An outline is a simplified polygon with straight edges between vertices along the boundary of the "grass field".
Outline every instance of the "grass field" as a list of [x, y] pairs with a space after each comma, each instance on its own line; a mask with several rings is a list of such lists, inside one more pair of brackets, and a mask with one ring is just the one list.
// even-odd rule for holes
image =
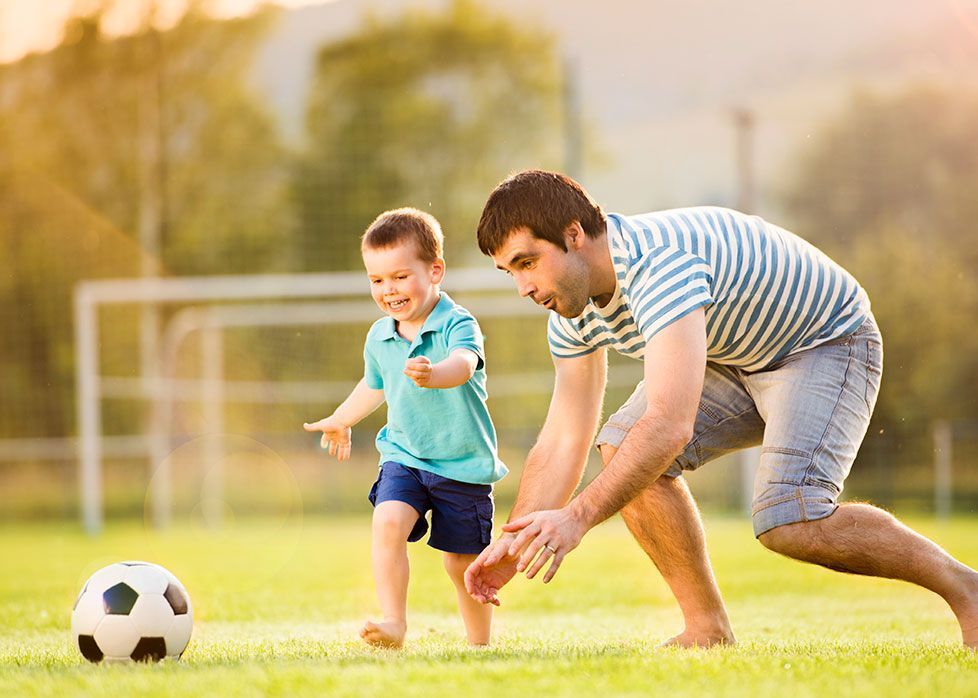
[[[845, 576], [778, 558], [754, 543], [747, 520], [707, 518], [712, 557], [739, 641], [737, 647], [690, 651], [656, 648], [680, 627], [680, 617], [666, 587], [617, 519], [591, 532], [550, 585], [518, 578], [504, 590], [492, 649], [467, 648], [454, 607], [454, 594], [436, 552], [421, 545], [412, 545], [409, 645], [400, 653], [367, 648], [355, 636], [361, 620], [375, 610], [369, 570], [369, 520], [306, 518], [299, 526], [238, 520], [218, 534], [187, 526], [158, 534], [137, 525], [113, 524], [100, 538], [87, 538], [73, 525], [5, 525], [0, 531], [0, 695], [253, 695], [408, 696], [609, 695], [839, 696], [843, 695], [940, 696], [978, 695], [978, 654], [960, 648], [957, 624], [939, 597], [901, 583]], [[184, 581], [195, 603], [195, 632], [182, 661], [157, 665], [97, 666], [84, 661], [69, 639], [69, 615], [75, 594], [91, 571], [123, 559], [145, 559], [166, 565]], [[978, 565], [978, 519], [937, 526], [924, 520], [909, 522], [968, 563]]]

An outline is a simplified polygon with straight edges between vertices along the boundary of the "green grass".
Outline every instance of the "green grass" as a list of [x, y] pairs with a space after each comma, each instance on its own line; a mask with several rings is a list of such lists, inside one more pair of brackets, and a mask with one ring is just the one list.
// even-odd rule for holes
[[[495, 645], [488, 649], [467, 648], [454, 607], [454, 593], [435, 550], [413, 545], [409, 643], [401, 653], [369, 649], [355, 637], [361, 620], [375, 611], [369, 568], [369, 520], [307, 518], [299, 526], [282, 526], [274, 522], [238, 521], [216, 534], [189, 525], [158, 534], [135, 525], [112, 524], [101, 538], [87, 538], [72, 525], [8, 525], [0, 529], [0, 695], [301, 695], [482, 696], [533, 695], [722, 695], [727, 696], [978, 695], [978, 654], [961, 648], [955, 620], [939, 597], [905, 584], [842, 575], [779, 558], [754, 543], [747, 520], [707, 519], [712, 558], [740, 642], [736, 647], [690, 651], [656, 648], [680, 627], [680, 617], [668, 589], [617, 520], [594, 530], [568, 559], [551, 585], [519, 578], [503, 591], [504, 606], [497, 611]], [[112, 561], [135, 558], [159, 562], [180, 576], [195, 604], [195, 632], [182, 661], [157, 665], [95, 666], [84, 661], [69, 640], [70, 605], [86, 576]], [[941, 527], [922, 521], [909, 522], [969, 564], [978, 564], [978, 520], [959, 520]]]

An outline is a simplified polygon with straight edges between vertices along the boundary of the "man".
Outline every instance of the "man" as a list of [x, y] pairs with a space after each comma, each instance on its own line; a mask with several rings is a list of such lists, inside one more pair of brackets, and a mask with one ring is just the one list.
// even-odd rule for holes
[[[681, 607], [686, 628], [669, 643], [686, 647], [735, 642], [725, 608], [710, 566], [699, 512], [680, 474], [722, 454], [759, 443], [763, 444], [752, 505], [754, 533], [765, 547], [789, 557], [846, 572], [905, 580], [935, 591], [947, 601], [960, 623], [964, 644], [978, 648], [978, 574], [882, 510], [869, 505], [836, 503], [870, 419], [881, 379], [882, 343], [865, 292], [851, 275], [803, 239], [760, 219], [723, 208], [686, 208], [637, 216], [605, 215], [578, 183], [560, 174], [531, 169], [506, 179], [489, 196], [478, 227], [479, 248], [514, 279], [520, 294], [551, 310], [548, 337], [557, 376], [550, 408], [537, 442], [528, 455], [510, 522], [466, 571], [466, 589], [480, 602], [498, 604], [498, 590], [520, 570], [532, 578], [549, 562], [543, 581], [548, 582], [588, 530], [620, 510], [631, 533], [663, 575]], [[606, 347], [644, 362], [644, 381], [599, 432], [596, 441], [605, 467], [573, 500], [598, 423], [606, 380]]]

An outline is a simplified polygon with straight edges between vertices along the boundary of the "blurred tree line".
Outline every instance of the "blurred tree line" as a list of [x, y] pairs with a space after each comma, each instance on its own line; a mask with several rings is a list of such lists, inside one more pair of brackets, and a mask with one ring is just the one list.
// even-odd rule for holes
[[[810, 145], [802, 154], [786, 202], [794, 230], [829, 253], [858, 278], [869, 294], [884, 339], [884, 372], [880, 397], [861, 457], [877, 463], [877, 481], [891, 483], [913, 477], [908, 469], [898, 476], [893, 468], [901, 464], [928, 466], [933, 459], [932, 420], [942, 419], [957, 423], [961, 434], [973, 434], [978, 420], [978, 335], [974, 323], [978, 315], [978, 147], [974, 129], [978, 121], [978, 93], [960, 88], [919, 85], [888, 93], [861, 90], [854, 95], [847, 107], [812, 137]], [[954, 447], [959, 463], [971, 463], [978, 454], [978, 442], [967, 438]], [[917, 468], [925, 480], [917, 486], [931, 487], [930, 467]]]
[[[138, 275], [149, 267], [169, 275], [345, 270], [359, 268], [359, 234], [385, 208], [412, 204], [431, 211], [445, 226], [449, 267], [467, 266], [478, 254], [471, 236], [488, 190], [510, 171], [526, 166], [561, 167], [563, 74], [553, 36], [500, 17], [469, 0], [456, 0], [440, 13], [410, 11], [388, 22], [368, 17], [357, 32], [321, 48], [316, 59], [301, 143], [285, 144], [269, 108], [247, 87], [248, 68], [276, 13], [270, 10], [240, 20], [214, 21], [197, 1], [173, 28], [155, 30], [151, 11], [135, 34], [109, 40], [101, 34], [102, 18], [116, 0], [104, 0], [101, 12], [71, 21], [59, 48], [0, 68], [0, 306], [5, 326], [0, 336], [0, 437], [61, 436], [74, 433], [72, 288], [81, 279]], [[978, 241], [973, 222], [978, 214], [978, 95], [951, 88], [921, 87], [888, 94], [861, 93], [808, 142], [786, 194], [789, 227], [826, 250], [859, 278], [869, 292], [885, 338], [886, 369], [874, 427], [888, 429], [937, 417], [978, 420], [978, 336], [970, 322], [978, 313]], [[103, 372], [114, 375], [137, 375], [138, 319], [131, 309], [103, 325]], [[299, 377], [301, 364], [342, 360], [337, 376], [358, 368], [358, 353], [331, 349], [311, 335], [285, 362], [273, 352], [256, 361], [269, 377]], [[522, 338], [498, 333], [492, 339], [499, 363], [519, 361]], [[125, 433], [143, 413], [121, 403], [105, 428]], [[147, 250], [140, 233], [150, 227], [157, 232], [158, 251]], [[255, 353], [254, 343], [228, 352]]]
[[[0, 299], [6, 331], [0, 334], [0, 437], [64, 436], [74, 433], [72, 289], [80, 279], [136, 276], [148, 269], [167, 275], [343, 270], [359, 268], [359, 235], [376, 214], [386, 208], [411, 204], [430, 210], [444, 223], [450, 263], [461, 266], [486, 191], [513, 168], [532, 165], [558, 166], [560, 134], [552, 132], [560, 110], [561, 76], [552, 37], [499, 18], [466, 0], [457, 0], [443, 13], [409, 12], [387, 23], [368, 17], [359, 32], [321, 49], [308, 99], [305, 140], [295, 148], [284, 145], [268, 107], [248, 89], [247, 73], [259, 43], [277, 13], [269, 9], [241, 20], [215, 21], [196, 0], [173, 28], [156, 30], [154, 3], [150, 2], [141, 26], [131, 35], [109, 39], [101, 33], [103, 16], [122, 0], [103, 0], [95, 13], [69, 21], [60, 47], [0, 68]], [[131, 308], [102, 323], [103, 373], [137, 375], [138, 318]], [[107, 404], [106, 429], [121, 434], [139, 428], [141, 410]], [[322, 357], [294, 356], [296, 362]]]

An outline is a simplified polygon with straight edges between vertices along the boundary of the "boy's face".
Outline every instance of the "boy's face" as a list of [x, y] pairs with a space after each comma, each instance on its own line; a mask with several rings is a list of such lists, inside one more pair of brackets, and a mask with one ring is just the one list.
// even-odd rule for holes
[[364, 249], [362, 255], [370, 283], [372, 297], [383, 312], [400, 322], [421, 324], [433, 308], [438, 298], [437, 284], [442, 281], [444, 274], [444, 260], [438, 259], [430, 263], [418, 258], [415, 243], [407, 242], [390, 247]]

